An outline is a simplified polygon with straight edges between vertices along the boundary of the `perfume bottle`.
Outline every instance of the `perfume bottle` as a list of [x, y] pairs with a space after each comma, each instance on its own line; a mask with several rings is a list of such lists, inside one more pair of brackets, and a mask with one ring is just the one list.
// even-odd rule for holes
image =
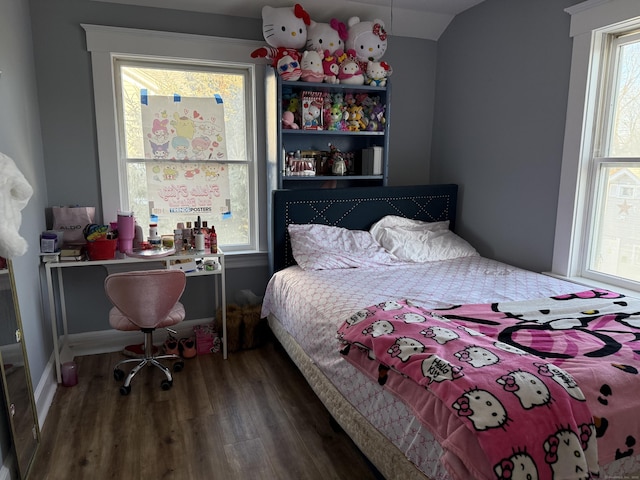
[[210, 252], [213, 253], [218, 253], [218, 245], [217, 236], [214, 225], [212, 225], [211, 230], [209, 234], [210, 242]]

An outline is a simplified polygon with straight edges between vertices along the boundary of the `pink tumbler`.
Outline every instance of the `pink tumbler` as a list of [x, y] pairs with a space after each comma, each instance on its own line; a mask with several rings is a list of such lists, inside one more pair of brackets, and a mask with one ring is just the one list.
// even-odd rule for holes
[[118, 245], [120, 253], [131, 253], [133, 248], [133, 241], [135, 234], [135, 220], [133, 214], [130, 212], [122, 212], [118, 211]]

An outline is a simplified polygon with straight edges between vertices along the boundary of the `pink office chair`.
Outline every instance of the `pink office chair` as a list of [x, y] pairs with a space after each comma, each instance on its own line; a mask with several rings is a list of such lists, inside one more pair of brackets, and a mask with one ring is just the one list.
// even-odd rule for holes
[[105, 293], [114, 306], [109, 312], [109, 321], [112, 328], [124, 331], [141, 330], [145, 335], [144, 347], [145, 353], [143, 359], [127, 359], [120, 362], [114, 367], [114, 378], [120, 382], [124, 377], [124, 373], [119, 366], [129, 362], [138, 362], [127, 376], [119, 391], [123, 395], [128, 395], [131, 390], [130, 382], [141, 368], [147, 365], [156, 367], [163, 371], [166, 378], [162, 380], [161, 386], [164, 391], [172, 387], [173, 379], [170, 370], [157, 360], [164, 359], [176, 359], [172, 369], [177, 373], [185, 366], [183, 361], [179, 355], [153, 355], [153, 331], [157, 328], [169, 327], [183, 321], [186, 312], [179, 300], [186, 286], [186, 276], [182, 270], [149, 270], [110, 274], [105, 280]]

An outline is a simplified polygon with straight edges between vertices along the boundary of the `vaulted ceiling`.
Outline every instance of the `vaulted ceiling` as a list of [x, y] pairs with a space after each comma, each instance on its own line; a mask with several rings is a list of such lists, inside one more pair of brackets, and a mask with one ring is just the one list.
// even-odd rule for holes
[[279, 7], [300, 3], [309, 13], [312, 19], [319, 22], [328, 22], [332, 17], [345, 22], [349, 17], [358, 16], [363, 20], [382, 19], [390, 35], [437, 40], [456, 15], [484, 1], [485, 0], [296, 0], [152, 0], [96, 0], [117, 3], [184, 10], [261, 19], [261, 10], [264, 5]]

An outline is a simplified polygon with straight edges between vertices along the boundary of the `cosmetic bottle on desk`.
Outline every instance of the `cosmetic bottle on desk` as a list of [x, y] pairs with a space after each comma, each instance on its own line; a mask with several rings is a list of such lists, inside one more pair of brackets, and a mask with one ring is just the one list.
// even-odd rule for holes
[[218, 251], [217, 235], [215, 230], [215, 226], [213, 224], [212, 226], [209, 234], [210, 244], [210, 252], [213, 253], [217, 253]]

